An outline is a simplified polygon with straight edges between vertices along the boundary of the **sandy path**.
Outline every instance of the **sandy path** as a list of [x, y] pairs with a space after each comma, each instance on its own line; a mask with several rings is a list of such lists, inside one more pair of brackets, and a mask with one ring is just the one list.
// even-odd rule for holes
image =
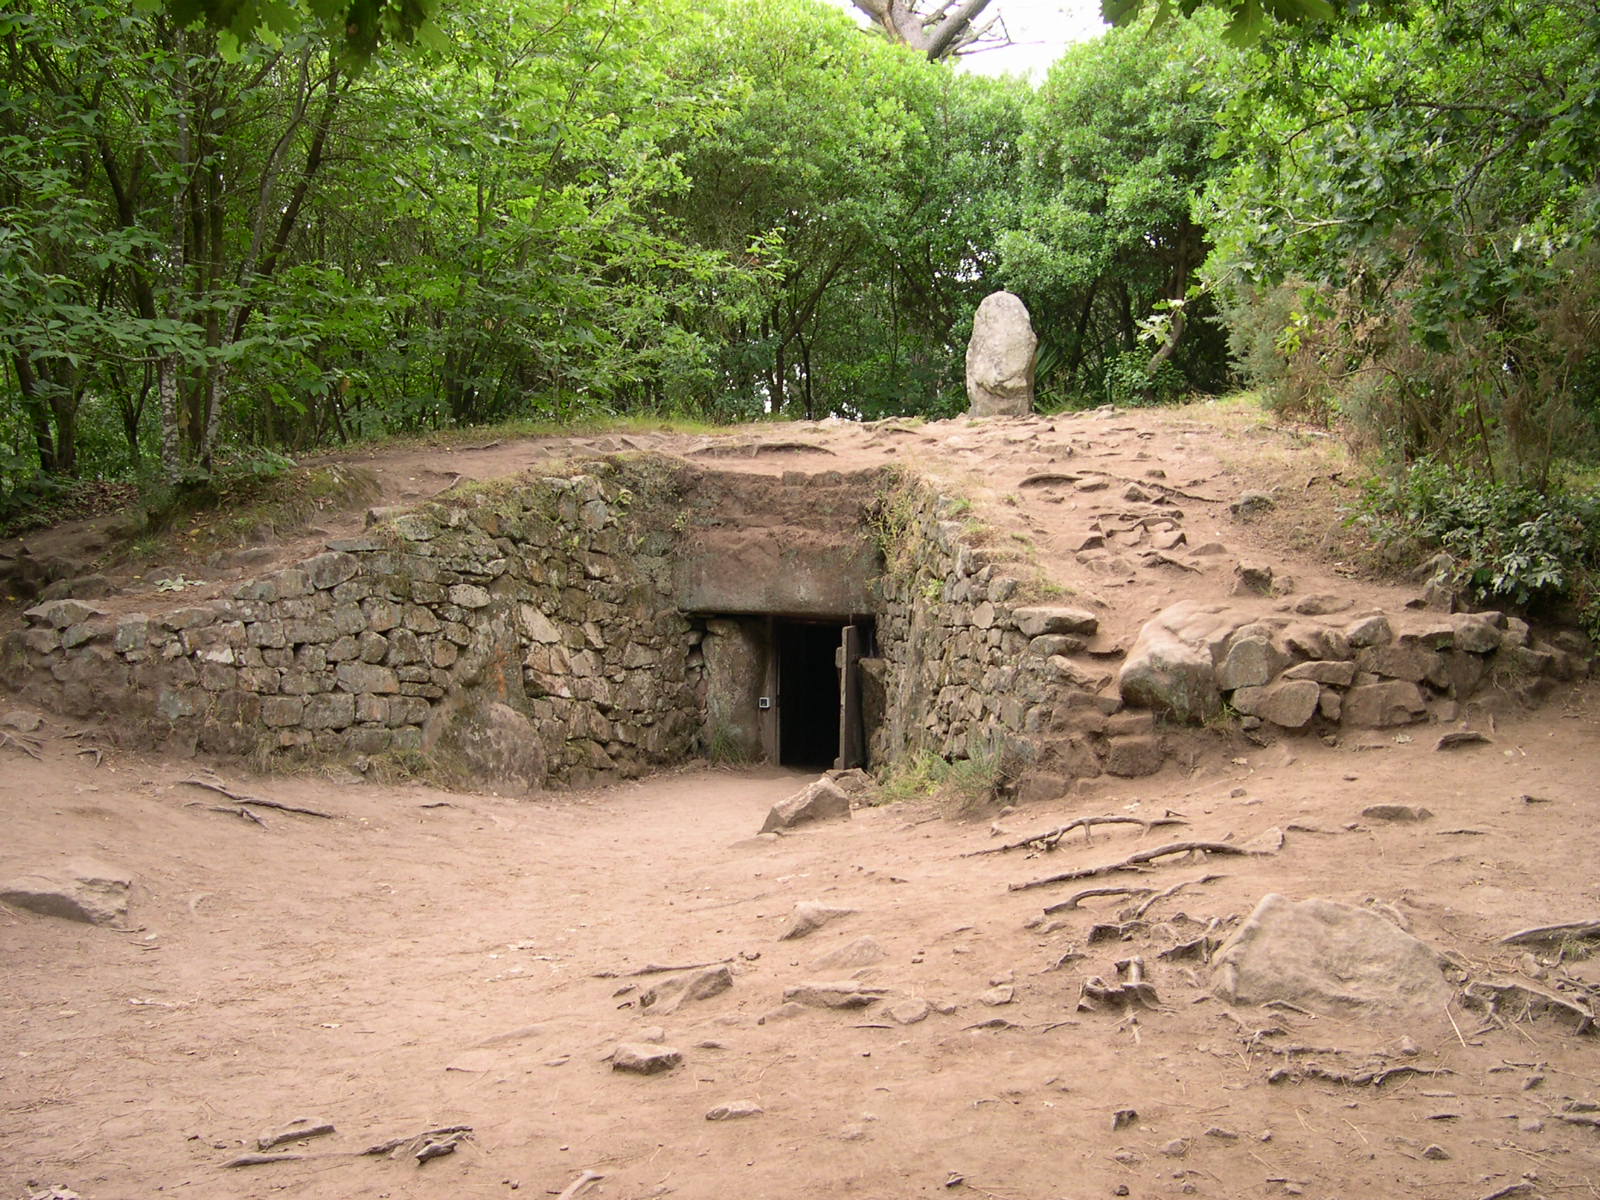
[[[1111, 830], [1047, 856], [959, 857], [991, 843], [988, 823], [953, 822], [912, 804], [859, 810], [854, 821], [773, 840], [752, 837], [767, 806], [797, 785], [790, 772], [692, 770], [603, 791], [520, 800], [309, 779], [239, 780], [244, 790], [340, 814], [331, 821], [267, 812], [265, 829], [205, 809], [214, 797], [179, 784], [193, 765], [112, 754], [98, 770], [49, 724], [40, 762], [0, 749], [1, 865], [88, 852], [130, 868], [137, 880], [128, 933], [0, 910], [0, 1197], [26, 1196], [31, 1183], [71, 1186], [88, 1200], [133, 1197], [474, 1197], [555, 1194], [587, 1168], [606, 1174], [588, 1197], [881, 1197], [943, 1194], [953, 1172], [973, 1194], [1014, 1198], [1198, 1195], [1479, 1198], [1536, 1171], [1538, 1195], [1582, 1195], [1600, 1174], [1600, 1138], [1554, 1118], [1568, 1098], [1600, 1099], [1596, 1044], [1544, 1021], [1482, 1032], [1475, 1013], [1425, 1028], [1375, 1028], [1250, 1008], [1227, 1018], [1199, 968], [1154, 959], [1191, 926], [1174, 923], [1128, 943], [1085, 944], [1089, 925], [1112, 917], [1117, 901], [1093, 901], [1049, 935], [1023, 926], [1062, 891], [1007, 892], [1006, 883], [1122, 855], [1163, 836]], [[1390, 905], [1432, 944], [1514, 971], [1519, 959], [1493, 939], [1521, 925], [1595, 915], [1600, 834], [1593, 783], [1595, 692], [1502, 726], [1492, 745], [1445, 755], [1423, 731], [1360, 753], [1320, 745], [1222, 748], [1194, 773], [1103, 783], [1001, 821], [1014, 834], [1086, 813], [1183, 811], [1194, 837], [1249, 837], [1270, 826], [1305, 825], [1275, 858], [1209, 864], [1228, 877], [1163, 905], [1165, 918], [1242, 915], [1266, 891]], [[1422, 1063], [1454, 1074], [1369, 1088], [1265, 1081], [1285, 1059], [1250, 1047], [1239, 1026], [1280, 1025], [1302, 1045], [1389, 1049], [1412, 1037]], [[863, 977], [890, 992], [878, 1007], [760, 1023], [788, 985], [817, 977], [820, 956], [868, 933], [889, 953]], [[733, 989], [659, 1017], [598, 971], [732, 958]], [[1132, 952], [1147, 957], [1163, 1006], [1137, 1018], [1074, 1011], [1080, 982]], [[300, 1146], [306, 1161], [223, 1171], [259, 1134], [302, 1116], [333, 1122], [338, 1133]], [[377, 1141], [457, 1123], [475, 1131], [455, 1155], [422, 1166], [350, 1155]], [[686, 1058], [678, 1071], [647, 1079], [613, 1073], [601, 1057], [654, 1024]], [[800, 899], [861, 910], [800, 942], [775, 938]], [[1378, 800], [1428, 804], [1435, 820], [1401, 827], [1359, 820], [1360, 808]], [[900, 1026], [882, 1009], [908, 996], [954, 1009]], [[744, 1098], [766, 1111], [743, 1121], [707, 1122], [713, 1105]], [[1014, 986], [1015, 1002], [991, 1009], [978, 999], [997, 980]], [[1087, 956], [1058, 971], [1044, 970], [1072, 946]], [[1182, 864], [1160, 869], [1161, 883], [1201, 873]], [[1112, 1112], [1136, 1108], [1139, 1121], [1114, 1132]], [[998, 1015], [1024, 1028], [972, 1029]]]

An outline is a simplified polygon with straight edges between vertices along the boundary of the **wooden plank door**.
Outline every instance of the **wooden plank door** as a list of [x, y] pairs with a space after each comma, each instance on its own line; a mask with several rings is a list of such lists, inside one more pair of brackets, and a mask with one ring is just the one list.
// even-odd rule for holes
[[864, 732], [861, 705], [861, 690], [859, 662], [862, 656], [861, 629], [855, 625], [844, 625], [841, 631], [841, 639], [836, 659], [839, 678], [839, 753], [834, 765], [839, 769], [862, 767], [865, 761]]

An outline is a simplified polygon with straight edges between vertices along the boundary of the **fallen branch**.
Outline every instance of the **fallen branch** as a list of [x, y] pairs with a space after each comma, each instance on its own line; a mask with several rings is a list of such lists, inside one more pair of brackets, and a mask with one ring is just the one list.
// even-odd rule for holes
[[76, 755], [81, 756], [93, 755], [94, 759], [94, 766], [97, 768], [101, 766], [103, 762], [103, 752], [98, 747], [84, 747], [76, 750]]
[[323, 819], [334, 819], [335, 814], [256, 797], [237, 792], [223, 785], [196, 778], [190, 778], [178, 781], [182, 784], [197, 787], [218, 793], [239, 803]]
[[1500, 938], [1500, 944], [1533, 944], [1556, 943], [1570, 939], [1581, 940], [1600, 938], [1600, 920], [1591, 920], [1528, 928]]
[[1068, 871], [1018, 884], [1008, 884], [1008, 891], [1023, 890], [1077, 880], [1136, 870], [1160, 858], [1194, 852], [1234, 855], [1255, 855], [1263, 852], [1249, 850], [1236, 844], [1217, 841], [1182, 841], [1137, 852], [1118, 862]]
[[1205, 884], [1227, 877], [1219, 874], [1208, 874], [1201, 877], [1176, 883], [1170, 887], [1151, 896], [1129, 913], [1129, 920], [1140, 920], [1153, 905], [1176, 894], [1186, 888]]
[[718, 960], [674, 965], [656, 964], [652, 963], [630, 971], [604, 971], [595, 973], [592, 977], [602, 979], [628, 978], [700, 969], [734, 962], [731, 956]]
[[1031, 835], [1003, 845], [967, 852], [961, 857], [970, 857], [1001, 853], [1034, 846], [1046, 851], [1053, 850], [1064, 835], [1078, 828], [1085, 829], [1087, 844], [1092, 841], [1092, 826], [1100, 824], [1139, 824], [1145, 832], [1157, 827], [1185, 824], [1184, 818], [1170, 816], [1148, 819], [1129, 816], [1104, 815], [1080, 817], [1052, 829]]

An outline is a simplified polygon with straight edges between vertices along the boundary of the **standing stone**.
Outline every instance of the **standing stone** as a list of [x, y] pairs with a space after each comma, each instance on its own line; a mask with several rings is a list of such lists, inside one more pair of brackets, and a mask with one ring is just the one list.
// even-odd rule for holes
[[999, 291], [984, 298], [976, 313], [966, 361], [966, 382], [971, 416], [1024, 415], [1033, 411], [1037, 338], [1032, 328], [1028, 312], [1021, 299], [1009, 292]]

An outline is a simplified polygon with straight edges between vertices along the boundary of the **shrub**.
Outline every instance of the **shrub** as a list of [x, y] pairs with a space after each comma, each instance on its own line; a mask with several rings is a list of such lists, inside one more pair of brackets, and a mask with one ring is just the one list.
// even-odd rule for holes
[[1557, 487], [1542, 493], [1531, 487], [1497, 483], [1475, 473], [1454, 471], [1432, 460], [1423, 460], [1392, 482], [1371, 484], [1359, 519], [1384, 547], [1403, 554], [1440, 549], [1449, 556], [1448, 581], [1479, 602], [1537, 612], [1569, 607], [1591, 633], [1600, 633], [1600, 498], [1592, 493]]

